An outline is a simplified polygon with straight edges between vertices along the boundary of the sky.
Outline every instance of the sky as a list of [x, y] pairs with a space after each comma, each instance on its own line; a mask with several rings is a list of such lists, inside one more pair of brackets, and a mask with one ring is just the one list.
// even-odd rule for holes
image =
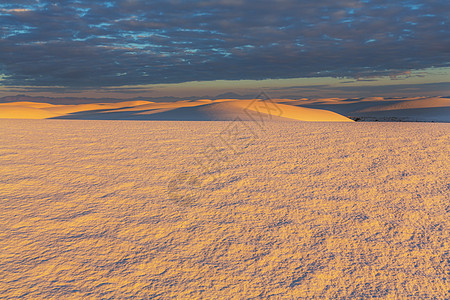
[[320, 0], [281, 0], [263, 1], [227, 0], [204, 1], [186, 0], [130, 0], [114, 1], [92, 0], [65, 0], [57, 1], [35, 0], [0, 1], [0, 97], [21, 94], [35, 96], [111, 98], [213, 96], [225, 93], [245, 95], [257, 94], [261, 90], [278, 97], [337, 97], [450, 95], [450, 2], [446, 0]]

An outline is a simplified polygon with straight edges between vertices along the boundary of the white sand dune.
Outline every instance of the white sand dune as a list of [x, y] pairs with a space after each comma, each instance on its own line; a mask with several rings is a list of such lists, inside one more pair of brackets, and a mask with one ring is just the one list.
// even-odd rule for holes
[[257, 122], [203, 122], [52, 120], [3, 120], [0, 125], [0, 298], [5, 299], [449, 299], [448, 277], [450, 254], [449, 158], [448, 153], [450, 124], [420, 123], [345, 123], [266, 121], [262, 131]]
[[429, 108], [446, 107], [450, 107], [450, 98], [430, 97], [431, 98], [426, 98], [406, 100], [395, 104], [376, 106], [359, 111], [362, 112], [387, 111], [392, 110], [412, 109]]
[[37, 104], [22, 102], [14, 106], [10, 103], [6, 104], [0, 104], [0, 118], [31, 118], [35, 119], [52, 118], [81, 119], [94, 119], [151, 120], [171, 120], [218, 121], [231, 121], [237, 118], [244, 120], [254, 120], [255, 118], [284, 119], [307, 121], [327, 121], [352, 122], [352, 120], [333, 112], [323, 110], [304, 108], [272, 102], [268, 104], [257, 99], [249, 100], [222, 99], [218, 100], [210, 100], [205, 99], [196, 101], [185, 101], [158, 103], [143, 101], [112, 103], [102, 103], [71, 105], [46, 105], [42, 103]]
[[231, 121], [236, 119], [249, 121], [258, 120], [261, 118], [275, 120], [289, 119], [290, 120], [313, 121], [323, 121], [354, 122], [345, 117], [335, 113], [323, 110], [303, 108], [294, 106], [276, 103], [272, 103], [265, 105], [255, 99], [253, 100], [225, 100], [210, 102], [206, 104], [187, 107], [179, 107], [175, 109], [156, 113], [152, 111], [138, 113], [142, 118], [146, 118], [154, 120], [181, 120], [204, 121]]
[[450, 98], [444, 97], [425, 97], [395, 98], [369, 97], [368, 98], [356, 99], [325, 98], [315, 99], [305, 99], [294, 101], [287, 101], [291, 105], [298, 105], [304, 107], [314, 108], [328, 110], [347, 116], [351, 116], [352, 119], [359, 119], [369, 121], [423, 121], [446, 122], [450, 122]]
[[17, 102], [0, 104], [0, 118], [42, 119], [49, 118], [106, 120], [173, 120], [218, 121], [233, 120], [237, 118], [244, 120], [252, 120], [262, 117], [275, 120], [279, 118], [304, 121], [331, 121], [346, 122], [351, 121], [347, 116], [353, 119], [368, 121], [421, 121], [450, 122], [450, 98], [442, 97], [422, 97], [400, 98], [367, 97], [355, 99], [333, 98], [300, 99], [296, 100], [288, 99], [273, 99], [269, 101], [255, 102], [255, 100], [220, 99], [216, 100], [203, 99], [195, 101], [160, 102], [140, 101], [127, 101], [111, 103], [98, 103], [71, 105], [58, 105], [35, 102]]
[[[284, 118], [305, 121], [326, 121], [333, 122], [331, 121], [344, 122], [353, 122], [350, 119], [339, 114], [330, 111], [318, 109], [314, 109], [295, 106], [278, 103], [277, 102], [276, 107], [279, 111], [280, 116]], [[254, 111], [265, 111], [265, 107], [258, 109], [253, 106], [248, 107]], [[275, 109], [269, 112], [274, 112], [277, 116], [277, 110]]]
[[384, 120], [388, 119], [408, 121], [427, 121], [446, 122], [450, 122], [450, 98], [436, 97], [429, 97], [425, 98], [416, 98], [406, 99], [396, 103], [385, 105], [374, 106], [353, 113], [369, 120], [376, 119]]
[[89, 111], [95, 111], [99, 110], [112, 109], [116, 107], [106, 104], [80, 104], [78, 105], [57, 105], [57, 106], [46, 109], [46, 110], [54, 113], [59, 115], [60, 116], [75, 113]]
[[0, 104], [0, 119], [4, 118], [15, 119], [46, 119], [56, 117], [60, 115], [44, 109], [33, 107], [31, 104], [30, 106], [26, 105], [11, 105], [13, 104], [4, 105]]
[[154, 102], [144, 101], [124, 101], [126, 102], [110, 103], [97, 103], [89, 104], [67, 105], [56, 105], [52, 107], [46, 108], [46, 110], [57, 114], [61, 116], [81, 112], [85, 112], [103, 110], [117, 109], [121, 109], [131, 107], [137, 107], [146, 105], [150, 105]]
[[203, 101], [199, 103], [194, 103], [197, 105], [177, 107], [173, 109], [155, 113], [152, 111], [142, 111], [137, 114], [143, 118], [154, 120], [162, 120], [207, 121], [231, 121], [237, 118], [244, 120], [251, 120], [250, 116], [246, 114], [243, 108], [235, 101], [211, 102]]
[[[127, 107], [119, 110], [122, 112], [128, 112], [152, 110], [157, 110], [161, 109], [168, 110], [177, 108], [190, 107], [198, 106], [208, 104], [214, 102], [211, 100], [199, 100], [195, 101], [187, 101], [165, 102], [154, 102], [149, 104], [132, 106], [133, 107]], [[219, 102], [221, 101], [216, 101]]]

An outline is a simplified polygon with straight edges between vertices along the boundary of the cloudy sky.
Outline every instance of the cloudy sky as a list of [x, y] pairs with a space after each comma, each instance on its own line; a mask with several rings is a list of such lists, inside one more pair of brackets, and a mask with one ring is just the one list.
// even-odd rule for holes
[[114, 1], [92, 0], [65, 0], [57, 1], [35, 0], [0, 1], [0, 96], [19, 94], [38, 95], [73, 95], [127, 98], [136, 97], [212, 95], [229, 92], [251, 94], [263, 89], [277, 96], [305, 97], [312, 96], [371, 96], [450, 95], [450, 0], [320, 0], [283, 0], [261, 1], [229, 0], [204, 1], [186, 0], [130, 0]]

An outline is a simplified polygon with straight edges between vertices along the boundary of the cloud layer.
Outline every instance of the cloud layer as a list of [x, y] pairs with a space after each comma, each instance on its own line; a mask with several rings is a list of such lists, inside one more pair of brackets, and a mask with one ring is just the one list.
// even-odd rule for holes
[[88, 0], [39, 1], [27, 0], [8, 1], [0, 3], [0, 74], [4, 73], [3, 84], [17, 85], [71, 86], [94, 87], [139, 84], [174, 83], [189, 81], [313, 77], [329, 76], [358, 78], [387, 75], [394, 76], [409, 70], [449, 66], [450, 40], [449, 20], [450, 4], [445, 0], [416, 1], [352, 0], [295, 1], [291, 0], [254, 1], [234, 0], [199, 1], [185, 0], [144, 1], [136, 0], [110, 1]]

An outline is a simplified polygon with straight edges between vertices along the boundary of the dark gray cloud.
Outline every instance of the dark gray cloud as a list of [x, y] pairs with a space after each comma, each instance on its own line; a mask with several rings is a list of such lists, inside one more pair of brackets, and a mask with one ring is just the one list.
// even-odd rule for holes
[[126, 0], [118, 1], [78, 0], [44, 1], [7, 0], [0, 3], [0, 72], [6, 75], [3, 83], [9, 85], [79, 86], [86, 87], [164, 83], [226, 79], [254, 79], [334, 76], [359, 78], [398, 74], [409, 70], [449, 66], [450, 40], [450, 2], [446, 0], [402, 0], [398, 1], [376, 0], [339, 0], [305, 1], [283, 0], [261, 1], [227, 0], [204, 1], [182, 0]]

